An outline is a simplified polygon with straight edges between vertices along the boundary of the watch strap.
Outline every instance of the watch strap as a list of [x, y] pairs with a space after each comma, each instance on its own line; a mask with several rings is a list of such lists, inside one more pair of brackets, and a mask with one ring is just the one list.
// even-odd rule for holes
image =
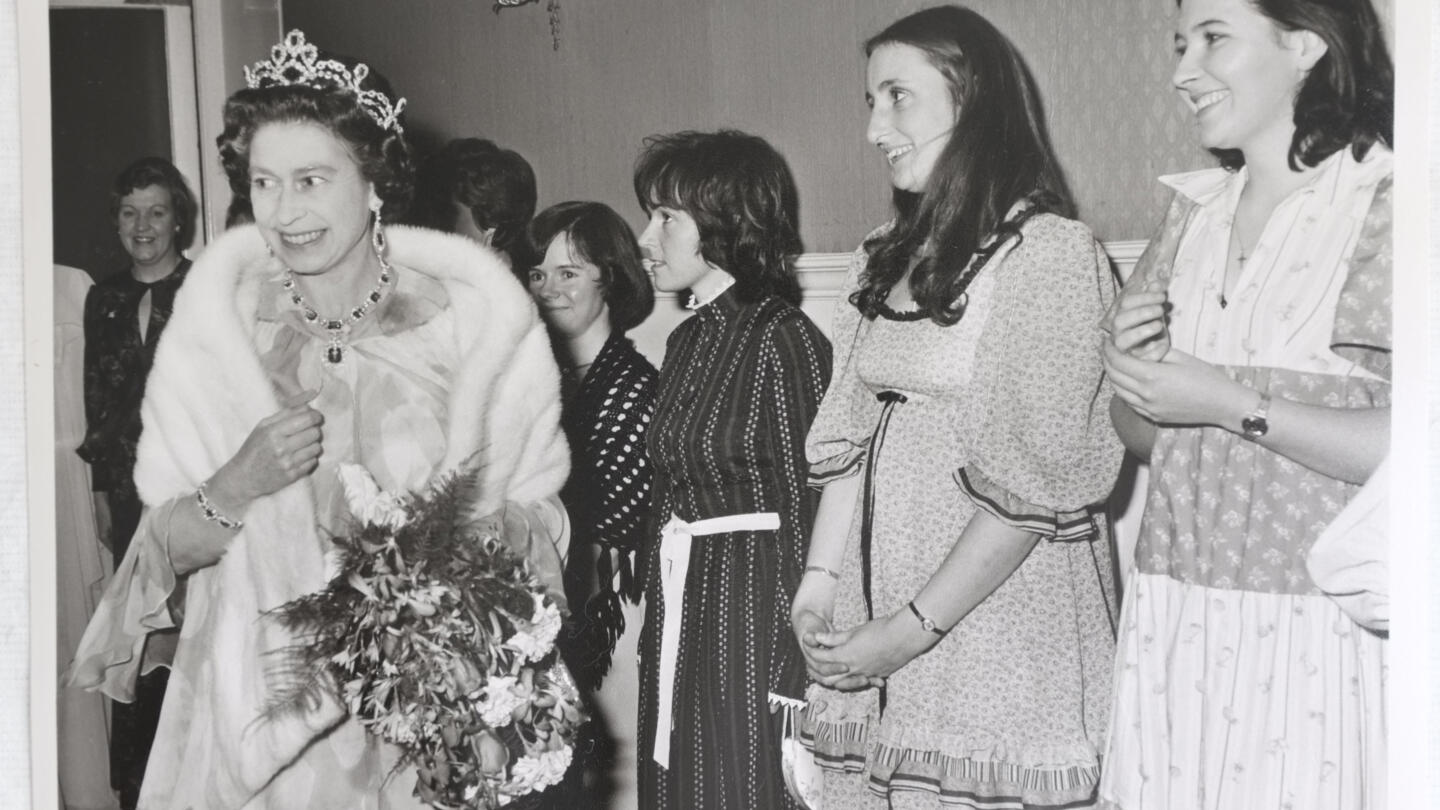
[[1268, 431], [1268, 413], [1271, 403], [1271, 397], [1266, 393], [1261, 392], [1259, 402], [1255, 408], [1241, 420], [1241, 428], [1244, 436], [1250, 439], [1254, 439], [1264, 436]]
[[906, 604], [920, 623], [922, 628], [930, 632], [942, 637], [946, 635], [947, 630], [941, 630], [933, 621], [922, 614], [918, 609], [912, 600]]

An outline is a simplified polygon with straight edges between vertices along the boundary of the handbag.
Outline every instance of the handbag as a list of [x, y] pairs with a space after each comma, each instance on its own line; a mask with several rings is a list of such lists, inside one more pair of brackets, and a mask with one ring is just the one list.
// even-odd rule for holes
[[788, 791], [803, 810], [822, 810], [821, 800], [823, 781], [822, 767], [815, 761], [813, 752], [800, 740], [796, 715], [806, 707], [805, 701], [778, 695], [772, 692], [768, 695], [771, 708], [779, 707], [783, 714], [781, 752], [783, 778]]

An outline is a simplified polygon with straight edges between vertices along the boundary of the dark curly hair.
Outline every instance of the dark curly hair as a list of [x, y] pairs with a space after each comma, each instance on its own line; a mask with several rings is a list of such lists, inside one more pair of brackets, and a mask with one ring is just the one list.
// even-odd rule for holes
[[456, 203], [468, 209], [474, 224], [482, 230], [494, 228], [493, 246], [509, 255], [516, 273], [523, 275], [535, 258], [524, 254], [526, 224], [534, 214], [537, 204], [536, 176], [530, 164], [517, 152], [499, 147], [490, 140], [477, 138], [453, 139], [422, 163], [417, 179], [415, 210], [411, 212], [414, 224], [446, 231], [453, 231]]
[[734, 130], [723, 130], [711, 133], [690, 131], [647, 137], [634, 171], [634, 187], [640, 206], [647, 212], [661, 206], [683, 210], [695, 219], [699, 231], [701, 257], [728, 272], [736, 279], [735, 291], [740, 301], [755, 302], [773, 293], [797, 305], [801, 296], [792, 261], [803, 249], [798, 232], [798, 192], [792, 175], [783, 157], [765, 139]]
[[152, 156], [138, 159], [127, 166], [115, 177], [110, 197], [110, 214], [113, 221], [118, 215], [122, 199], [134, 191], [153, 186], [164, 188], [168, 191], [175, 220], [179, 228], [175, 240], [175, 248], [177, 253], [191, 247], [196, 236], [198, 205], [194, 195], [180, 171], [167, 159]]
[[597, 267], [612, 329], [622, 333], [642, 323], [654, 309], [654, 290], [642, 265], [640, 252], [634, 233], [619, 214], [603, 203], [586, 201], [571, 201], [557, 204], [546, 209], [530, 221], [525, 233], [528, 251], [541, 258], [554, 238], [563, 234], [568, 240], [573, 256]]
[[[880, 313], [891, 289], [909, 273], [909, 287], [920, 311], [939, 325], [952, 325], [962, 317], [967, 299], [963, 291], [1000, 244], [1020, 236], [1020, 227], [1028, 217], [1047, 212], [1073, 218], [1075, 207], [1047, 134], [1038, 91], [1018, 51], [993, 25], [971, 9], [951, 5], [927, 9], [900, 19], [864, 43], [867, 58], [883, 45], [904, 45], [917, 48], [944, 78], [960, 116], [931, 173], [924, 190], [916, 193], [895, 189], [892, 198], [897, 217], [893, 226], [866, 241], [867, 268], [850, 300], [868, 319]], [[1023, 199], [1030, 203], [1015, 219], [1004, 219], [1011, 208]]]
[[[1371, 0], [1250, 0], [1253, 7], [1281, 30], [1289, 32], [1304, 30], [1316, 34], [1328, 48], [1307, 74], [1295, 98], [1294, 117], [1295, 130], [1287, 160], [1291, 169], [1299, 172], [1301, 164], [1312, 168], [1348, 145], [1357, 161], [1364, 158], [1373, 144], [1393, 145], [1394, 69]], [[1240, 150], [1211, 149], [1226, 169], [1236, 170], [1245, 164]]]
[[[383, 205], [382, 212], [387, 221], [396, 222], [406, 213], [413, 195], [414, 173], [411, 149], [404, 136], [394, 130], [382, 129], [360, 105], [354, 92], [333, 86], [284, 85], [239, 90], [228, 99], [224, 108], [224, 129], [217, 139], [222, 164], [234, 195], [248, 202], [250, 198], [249, 152], [253, 135], [263, 124], [307, 122], [323, 126], [347, 144], [365, 179], [373, 183]], [[381, 91], [393, 102], [397, 98], [388, 81], [372, 68], [362, 83], [362, 89]], [[322, 52], [320, 58], [336, 59], [352, 69], [358, 63], [352, 59]]]

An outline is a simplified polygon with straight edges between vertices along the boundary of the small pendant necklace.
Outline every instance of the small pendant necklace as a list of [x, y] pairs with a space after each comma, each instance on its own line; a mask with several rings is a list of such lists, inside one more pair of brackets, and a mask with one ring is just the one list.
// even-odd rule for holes
[[364, 318], [371, 308], [382, 300], [392, 281], [392, 268], [382, 257], [380, 261], [381, 269], [377, 283], [359, 304], [348, 311], [342, 319], [322, 318], [300, 292], [293, 271], [287, 268], [281, 285], [289, 293], [292, 303], [298, 308], [306, 322], [321, 327], [329, 338], [323, 358], [332, 365], [343, 363], [345, 341], [354, 325]]
[[[1231, 246], [1232, 254], [1239, 266], [1239, 271], [1243, 273], [1245, 263], [1248, 258], [1239, 239], [1238, 230], [1232, 227], [1231, 236]], [[1219, 304], [1222, 309], [1228, 307], [1228, 300], [1225, 291], [1226, 284], [1229, 274], [1229, 269], [1227, 264], [1226, 272], [1222, 278], [1219, 299]]]

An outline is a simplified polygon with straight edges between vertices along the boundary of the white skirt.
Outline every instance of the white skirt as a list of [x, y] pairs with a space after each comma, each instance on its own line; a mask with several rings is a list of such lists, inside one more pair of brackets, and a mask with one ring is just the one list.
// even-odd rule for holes
[[1379, 810], [1386, 807], [1386, 727], [1384, 705], [1388, 642], [1358, 626], [1326, 596], [1282, 595], [1190, 585], [1165, 576], [1135, 572], [1129, 580], [1119, 631], [1112, 719], [1100, 790], [1101, 799], [1125, 810]]

